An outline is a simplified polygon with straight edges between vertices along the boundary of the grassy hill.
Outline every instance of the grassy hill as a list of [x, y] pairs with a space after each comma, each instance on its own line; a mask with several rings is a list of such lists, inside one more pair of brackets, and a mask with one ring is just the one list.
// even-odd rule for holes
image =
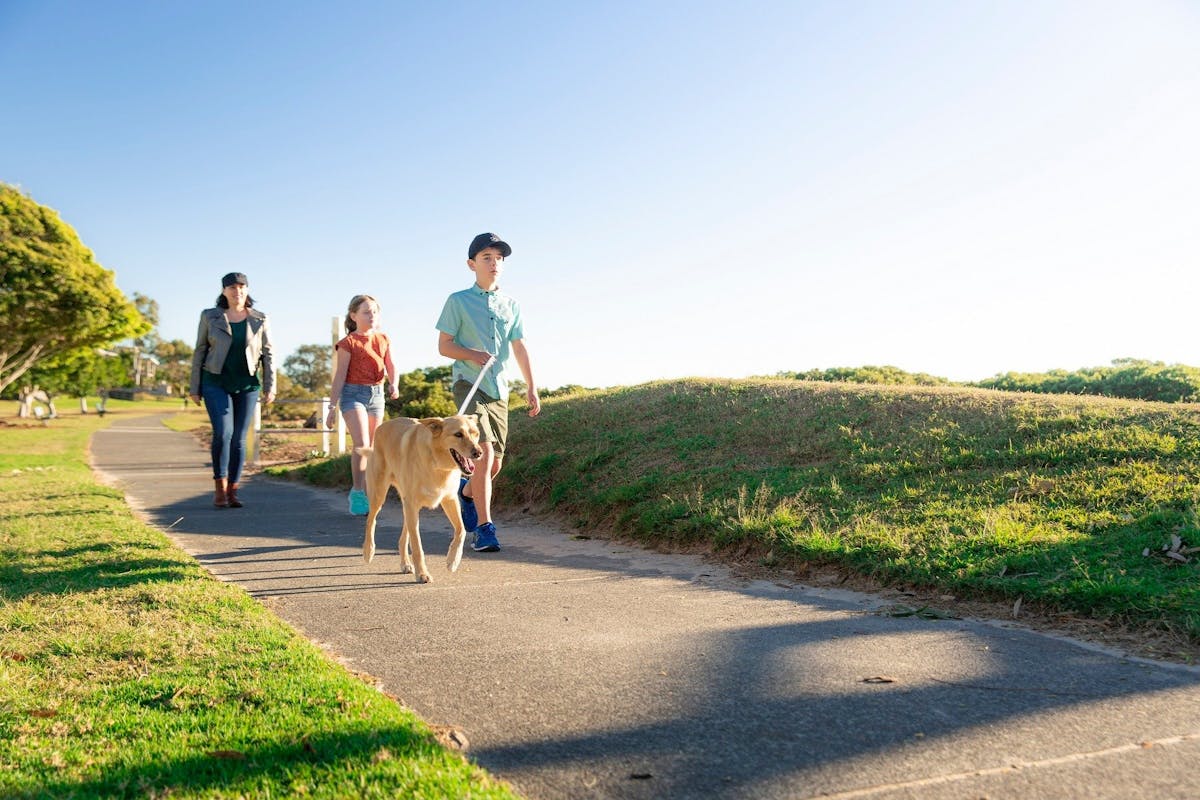
[[561, 514], [582, 529], [613, 530], [645, 541], [759, 550], [765, 562], [841, 567], [888, 583], [904, 583], [987, 599], [1024, 602], [1109, 620], [1170, 630], [1200, 642], [1200, 552], [1187, 552], [1200, 542], [1200, 408], [1194, 405], [1016, 393], [964, 388], [875, 386], [764, 379], [735, 381], [706, 379], [656, 383], [549, 398], [536, 420], [514, 410], [509, 456], [498, 489], [500, 502]]

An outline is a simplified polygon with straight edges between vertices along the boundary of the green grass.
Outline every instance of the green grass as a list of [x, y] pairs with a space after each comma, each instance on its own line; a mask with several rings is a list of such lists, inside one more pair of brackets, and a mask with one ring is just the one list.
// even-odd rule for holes
[[160, 533], [135, 520], [119, 492], [96, 484], [85, 460], [88, 437], [118, 414], [161, 411], [155, 404], [110, 401], [108, 417], [68, 415], [45, 426], [5, 427], [0, 432], [0, 796], [40, 798], [141, 797], [320, 797], [511, 798], [517, 796], [441, 744], [419, 718], [337, 664], [237, 588], [214, 579]]
[[513, 413], [509, 456], [497, 488], [499, 504], [550, 511], [579, 526], [609, 529], [653, 543], [759, 550], [767, 561], [842, 567], [887, 583], [923, 586], [977, 599], [1022, 601], [1097, 619], [1167, 630], [1200, 642], [1200, 557], [1185, 565], [1142, 555], [1146, 548], [1157, 551], [1175, 534], [1191, 545], [1200, 544], [1200, 413], [1195, 405], [1008, 393], [958, 388], [890, 387], [774, 380], [687, 380], [588, 392], [547, 400], [538, 419]]
[[[971, 390], [824, 384], [777, 380], [688, 380], [549, 398], [537, 420], [514, 412], [509, 457], [497, 488], [501, 505], [534, 507], [583, 526], [611, 530], [652, 543], [760, 553], [767, 563], [839, 566], [887, 582], [931, 587], [966, 597], [1032, 602], [1082, 615], [1200, 638], [1200, 567], [1142, 555], [1175, 537], [1200, 545], [1200, 414], [1196, 406]], [[422, 721], [333, 662], [237, 588], [215, 580], [159, 533], [135, 520], [116, 491], [96, 484], [85, 462], [88, 437], [118, 414], [164, 411], [162, 404], [110, 402], [109, 417], [79, 416], [0, 430], [0, 797], [344, 797], [514, 797], [508, 790], [441, 745]], [[342, 485], [349, 473], [344, 457], [310, 461], [290, 471], [321, 485]], [[172, 418], [177, 430], [205, 424], [195, 413]]]

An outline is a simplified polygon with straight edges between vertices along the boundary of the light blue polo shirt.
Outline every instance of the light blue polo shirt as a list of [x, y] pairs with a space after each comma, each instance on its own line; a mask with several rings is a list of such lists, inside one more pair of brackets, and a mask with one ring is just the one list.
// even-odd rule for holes
[[[497, 356], [497, 363], [490, 368], [480, 384], [479, 391], [495, 399], [508, 400], [509, 386], [505, 374], [510, 366], [511, 342], [524, 339], [522, 318], [517, 301], [497, 290], [487, 292], [474, 283], [470, 288], [451, 294], [447, 300], [436, 325], [440, 332], [451, 335], [456, 343], [467, 348], [482, 350]], [[454, 380], [464, 380], [473, 384], [480, 371], [481, 366], [472, 361], [456, 360], [452, 363]]]

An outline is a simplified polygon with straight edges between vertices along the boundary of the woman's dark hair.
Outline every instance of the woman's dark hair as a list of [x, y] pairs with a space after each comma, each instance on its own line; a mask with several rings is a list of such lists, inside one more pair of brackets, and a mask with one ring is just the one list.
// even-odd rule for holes
[[[226, 297], [223, 293], [217, 297], [216, 305], [218, 308], [225, 309], [229, 309], [229, 304]], [[254, 299], [248, 295], [245, 304], [246, 309], [253, 308], [254, 304]]]

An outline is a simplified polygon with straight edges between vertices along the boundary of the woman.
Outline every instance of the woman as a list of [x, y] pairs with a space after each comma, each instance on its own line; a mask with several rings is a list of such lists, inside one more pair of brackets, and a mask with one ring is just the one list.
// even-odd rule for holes
[[[201, 314], [191, 373], [190, 394], [192, 401], [199, 404], [202, 396], [213, 428], [211, 449], [215, 491], [213, 503], [216, 508], [240, 508], [244, 505], [238, 495], [239, 481], [244, 461], [244, 446], [247, 429], [261, 390], [263, 402], [273, 402], [276, 373], [273, 363], [268, 319], [265, 314], [253, 309], [253, 299], [248, 295], [247, 278], [244, 273], [228, 273], [222, 279], [222, 290], [214, 308], [204, 310]], [[260, 364], [262, 368], [261, 385], [257, 374]]]

